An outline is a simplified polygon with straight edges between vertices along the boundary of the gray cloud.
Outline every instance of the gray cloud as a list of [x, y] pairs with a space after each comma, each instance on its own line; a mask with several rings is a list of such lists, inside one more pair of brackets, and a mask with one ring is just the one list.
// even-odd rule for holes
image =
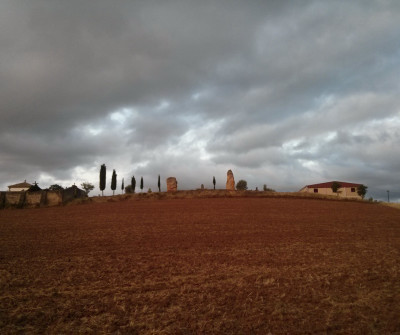
[[267, 184], [279, 190], [296, 190], [305, 184], [334, 179], [366, 183], [371, 195], [381, 199], [389, 187], [395, 199], [400, 199], [400, 184], [397, 180], [399, 165], [400, 86], [398, 80], [400, 65], [398, 34], [400, 26], [400, 4], [396, 1], [341, 1], [331, 2], [309, 1], [295, 4], [288, 1], [162, 1], [95, 1], [16, 1], [7, 0], [0, 3], [0, 188], [5, 189], [8, 184], [26, 179], [46, 184], [55, 182], [67, 184], [89, 180], [97, 185], [99, 167], [104, 162], [111, 171], [116, 168], [119, 178], [143, 175], [155, 189], [157, 176], [176, 175], [182, 188], [194, 188], [209, 184], [214, 174], [223, 188], [226, 171], [231, 168], [239, 179], [246, 179], [252, 189]]

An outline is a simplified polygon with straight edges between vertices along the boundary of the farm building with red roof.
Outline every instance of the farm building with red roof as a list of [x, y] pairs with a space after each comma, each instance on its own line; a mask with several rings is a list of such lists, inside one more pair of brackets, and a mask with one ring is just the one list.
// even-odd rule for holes
[[[323, 183], [308, 185], [304, 186], [299, 192], [304, 192], [317, 194], [328, 195], [336, 195], [340, 197], [348, 198], [363, 199], [357, 192], [358, 187], [362, 184], [337, 181], [332, 181]], [[340, 186], [338, 189], [337, 193], [334, 193], [332, 189], [332, 185], [337, 182]]]

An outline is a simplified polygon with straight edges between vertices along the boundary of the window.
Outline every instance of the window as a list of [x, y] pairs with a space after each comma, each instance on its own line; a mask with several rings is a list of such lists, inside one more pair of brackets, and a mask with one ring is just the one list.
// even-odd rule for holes
[[356, 191], [354, 187], [352, 187], [351, 190], [351, 192], [355, 193], [354, 192]]
[[314, 193], [318, 193], [318, 188], [314, 188]]

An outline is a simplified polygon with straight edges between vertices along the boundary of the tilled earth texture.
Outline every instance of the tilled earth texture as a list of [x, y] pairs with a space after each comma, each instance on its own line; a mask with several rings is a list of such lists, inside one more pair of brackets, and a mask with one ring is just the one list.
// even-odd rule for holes
[[344, 201], [274, 198], [214, 198], [204, 199], [129, 200], [33, 209], [8, 209], [0, 211], [0, 333], [5, 334], [331, 334], [400, 334], [400, 210], [373, 203]]

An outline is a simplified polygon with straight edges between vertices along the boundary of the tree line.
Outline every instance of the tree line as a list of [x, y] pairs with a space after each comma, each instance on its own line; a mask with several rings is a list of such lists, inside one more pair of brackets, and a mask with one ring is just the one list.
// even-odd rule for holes
[[[102, 163], [100, 170], [100, 180], [99, 187], [102, 193], [102, 197], [104, 195], [104, 191], [106, 187], [106, 165]], [[124, 182], [124, 178], [122, 179], [121, 186], [121, 190], [126, 192], [127, 193], [135, 193], [136, 187], [136, 180], [134, 176], [132, 176], [130, 185], [127, 185], [125, 188]], [[112, 174], [111, 183], [111, 189], [113, 192], [113, 196], [115, 193], [115, 191], [117, 187], [117, 175], [115, 169], [114, 169]], [[144, 187], [144, 182], [143, 177], [141, 177], [140, 182], [140, 188], [142, 192]], [[161, 184], [160, 175], [158, 175], [158, 187], [160, 193], [161, 191]]]

